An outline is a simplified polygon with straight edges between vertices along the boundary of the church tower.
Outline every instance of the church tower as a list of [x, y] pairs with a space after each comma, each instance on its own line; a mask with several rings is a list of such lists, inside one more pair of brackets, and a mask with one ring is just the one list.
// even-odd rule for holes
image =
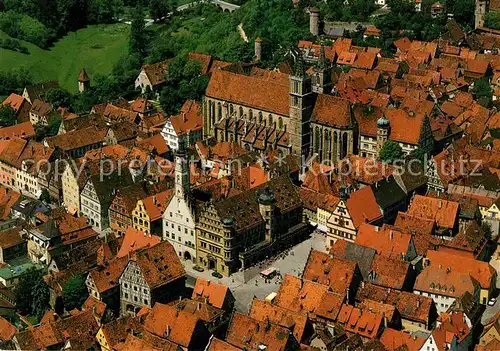
[[90, 79], [87, 74], [85, 68], [82, 68], [78, 78], [78, 88], [80, 93], [82, 93], [90, 87]]
[[289, 78], [289, 107], [290, 127], [289, 132], [292, 149], [292, 153], [305, 158], [309, 154], [310, 138], [310, 122], [313, 105], [313, 95], [311, 89], [311, 83], [310, 78], [306, 76], [305, 72], [303, 59], [301, 53], [297, 53], [295, 65], [292, 75]]
[[321, 46], [318, 60], [313, 69], [313, 79], [312, 90], [316, 93], [322, 94], [323, 93], [330, 93], [332, 88], [331, 79], [331, 65], [325, 55], [324, 47]]
[[387, 119], [385, 115], [382, 115], [382, 117], [378, 119], [377, 124], [377, 152], [380, 152], [384, 144], [385, 144], [389, 137], [390, 129], [390, 123], [388, 119]]
[[184, 140], [181, 138], [179, 141], [179, 146], [175, 156], [175, 196], [179, 199], [186, 199], [189, 193], [190, 183], [190, 172], [189, 165], [187, 157], [187, 153]]

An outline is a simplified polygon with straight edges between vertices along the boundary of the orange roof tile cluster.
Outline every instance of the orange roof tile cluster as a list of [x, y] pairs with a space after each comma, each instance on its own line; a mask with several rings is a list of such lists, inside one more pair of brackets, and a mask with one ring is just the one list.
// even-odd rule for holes
[[228, 287], [219, 283], [204, 279], [205, 278], [198, 277], [195, 284], [191, 298], [194, 300], [203, 300], [207, 299], [209, 304], [217, 308], [224, 308], [224, 304], [226, 303], [228, 298], [231, 293]]
[[363, 311], [351, 305], [344, 304], [342, 307], [338, 316], [337, 322], [341, 324], [347, 332], [354, 333], [366, 338], [373, 339], [378, 336], [382, 328], [382, 316], [368, 311]]
[[410, 250], [411, 246], [413, 244], [411, 235], [407, 233], [385, 227], [380, 228], [363, 222], [358, 229], [355, 241], [358, 244], [369, 247], [374, 248], [377, 252], [379, 254], [396, 259], [405, 259]]
[[169, 189], [147, 197], [142, 200], [146, 212], [151, 222], [162, 218], [162, 214], [168, 205], [173, 195], [173, 189]]
[[19, 138], [26, 139], [33, 138], [35, 135], [35, 131], [33, 125], [29, 122], [26, 122], [18, 124], [12, 126], [0, 128], [0, 140], [7, 140], [15, 138]]
[[414, 286], [414, 290], [425, 292], [432, 294], [453, 297], [457, 297], [461, 296], [466, 292], [473, 294], [475, 293], [475, 289], [478, 284], [476, 280], [471, 277], [470, 274], [461, 272], [457, 270], [450, 270], [445, 266], [435, 265], [431, 264], [423, 269], [423, 271], [418, 275]]
[[89, 272], [89, 276], [92, 280], [94, 284], [97, 291], [101, 294], [111, 289], [118, 287], [119, 283], [119, 278], [124, 270], [128, 263], [128, 258], [126, 255], [125, 257], [117, 258], [110, 261], [103, 267], [98, 267], [94, 269]]
[[[221, 70], [215, 70], [212, 75], [205, 94], [209, 97], [242, 105], [285, 116], [289, 116], [288, 78], [278, 78], [274, 79], [274, 75], [270, 75], [266, 78], [259, 76], [248, 76], [227, 71]], [[255, 89], [258, 85], [259, 89]]]
[[324, 285], [307, 280], [298, 278], [290, 275], [286, 275], [283, 280], [274, 301], [276, 305], [291, 311], [302, 313], [319, 313], [323, 317], [335, 320], [339, 310], [345, 298], [345, 294], [340, 295], [329, 291], [329, 287]]
[[463, 312], [457, 312], [448, 314], [447, 318], [443, 320], [439, 326], [433, 330], [432, 335], [437, 345], [447, 345], [452, 344], [453, 337], [457, 339], [456, 340], [457, 344], [461, 344], [469, 335], [471, 331], [465, 320], [465, 316]]
[[21, 194], [18, 193], [9, 188], [2, 186], [0, 186], [0, 220], [7, 220], [10, 214], [11, 209], [12, 207], [17, 201], [21, 195]]
[[408, 214], [433, 220], [437, 223], [437, 225], [443, 228], [454, 229], [459, 211], [459, 204], [456, 202], [439, 199], [418, 195], [416, 195], [413, 200], [408, 210]]
[[51, 147], [60, 149], [64, 151], [68, 151], [96, 144], [100, 144], [104, 141], [107, 131], [106, 129], [100, 129], [94, 126], [92, 126], [79, 130], [71, 131], [66, 133], [51, 137], [47, 137], [45, 140], [47, 144]]
[[171, 243], [167, 241], [163, 241], [155, 245], [138, 250], [133, 258], [138, 266], [141, 270], [143, 278], [148, 286], [152, 289], [162, 286], [178, 279], [185, 275], [184, 269]]
[[153, 246], [157, 244], [161, 241], [159, 237], [155, 235], [147, 234], [139, 230], [137, 230], [132, 227], [128, 227], [125, 232], [123, 237], [123, 241], [119, 251], [116, 256], [118, 258], [125, 257], [134, 252], [140, 249], [147, 247]]
[[294, 340], [287, 328], [282, 327], [272, 322], [266, 322], [258, 321], [248, 316], [235, 312], [232, 317], [226, 337], [227, 342], [237, 347], [251, 351], [258, 351], [260, 345], [266, 345], [268, 350], [285, 351], [294, 344]]
[[389, 257], [377, 254], [373, 259], [371, 269], [370, 267], [369, 281], [377, 285], [389, 288], [400, 290], [404, 288], [410, 274], [410, 264], [402, 261], [390, 258]]
[[301, 342], [304, 336], [308, 322], [308, 317], [304, 314], [293, 312], [272, 304], [272, 303], [254, 298], [252, 305], [250, 309], [249, 316], [254, 319], [261, 322], [265, 322], [269, 321], [292, 331], [293, 335], [297, 341]]
[[420, 337], [414, 337], [407, 333], [403, 331], [399, 331], [394, 329], [389, 328], [385, 328], [380, 338], [381, 343], [383, 344], [387, 351], [396, 351], [400, 350], [405, 347], [409, 351], [420, 351], [424, 344], [427, 339]]
[[375, 196], [371, 188], [372, 187], [365, 187], [352, 193], [347, 200], [346, 205], [350, 215], [356, 228], [358, 228], [363, 223], [370, 223], [378, 220], [382, 218], [382, 214], [377, 202], [376, 201]]
[[16, 334], [17, 330], [17, 328], [5, 319], [4, 318], [0, 316], [0, 341], [2, 341], [11, 340], [14, 335]]
[[351, 285], [359, 273], [356, 263], [343, 260], [334, 257], [330, 257], [327, 253], [311, 250], [302, 275], [303, 279], [319, 283], [330, 287], [332, 291], [342, 295], [351, 288]]
[[166, 82], [165, 76], [168, 71], [168, 61], [162, 61], [157, 63], [151, 64], [142, 65], [142, 69], [146, 74], [152, 86], [155, 87]]
[[202, 115], [199, 110], [199, 104], [195, 101], [191, 100], [187, 100], [183, 105], [181, 109], [179, 114], [174, 116], [170, 116], [169, 119], [175, 132], [178, 137], [182, 135], [187, 134], [191, 132], [195, 132], [201, 129], [203, 123], [203, 119]]
[[476, 259], [448, 253], [446, 252], [429, 250], [426, 255], [427, 259], [430, 263], [430, 266], [434, 266], [443, 267], [445, 270], [454, 272], [467, 273], [479, 283], [482, 289], [490, 289], [491, 285], [495, 283], [497, 274], [495, 269], [487, 262], [476, 260]]
[[226, 342], [215, 337], [212, 337], [207, 347], [207, 351], [236, 351], [243, 350]]
[[312, 190], [307, 188], [301, 187], [298, 190], [302, 202], [304, 207], [314, 212], [316, 212], [318, 208], [320, 208], [329, 212], [333, 212], [340, 200], [337, 196], [326, 194]]
[[109, 348], [114, 348], [122, 342], [126, 341], [128, 335], [138, 334], [138, 333], [142, 332], [144, 327], [140, 321], [140, 317], [123, 316], [101, 326], [101, 330], [105, 338]]
[[183, 311], [178, 311], [176, 307], [172, 305], [165, 305], [157, 302], [153, 307], [151, 311], [147, 316], [144, 323], [144, 329], [149, 332], [155, 335], [166, 339], [182, 347], [188, 348], [192, 343], [201, 324], [201, 320], [190, 313]]
[[347, 127], [352, 124], [351, 111], [349, 101], [335, 96], [323, 94], [319, 94], [315, 104], [311, 118], [312, 122], [338, 128]]
[[434, 303], [432, 298], [414, 294], [409, 292], [399, 291], [378, 286], [366, 282], [358, 291], [356, 298], [361, 301], [368, 299], [377, 301], [381, 303], [393, 305], [401, 315], [401, 317], [415, 322], [427, 324], [431, 316], [432, 310]]
[[11, 93], [2, 103], [3, 107], [4, 106], [8, 105], [9, 106], [17, 113], [22, 106], [23, 103], [28, 101], [25, 99], [20, 95], [13, 93]]

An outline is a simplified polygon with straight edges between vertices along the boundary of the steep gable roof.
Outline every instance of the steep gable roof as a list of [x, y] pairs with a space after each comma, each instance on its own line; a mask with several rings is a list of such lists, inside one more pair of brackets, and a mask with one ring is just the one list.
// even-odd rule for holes
[[288, 76], [284, 74], [277, 79], [273, 74], [266, 77], [260, 76], [248, 76], [227, 71], [221, 70], [215, 70], [212, 74], [209, 84], [206, 91], [206, 95], [210, 97], [270, 112], [279, 114], [285, 116], [289, 115], [288, 80]]

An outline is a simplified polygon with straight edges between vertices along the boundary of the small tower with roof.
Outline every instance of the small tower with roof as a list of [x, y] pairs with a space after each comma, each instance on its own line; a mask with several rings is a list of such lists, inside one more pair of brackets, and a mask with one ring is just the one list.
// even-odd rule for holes
[[382, 115], [377, 121], [377, 152], [380, 152], [384, 144], [385, 144], [389, 137], [390, 131], [390, 123], [388, 119], [387, 119], [385, 115]]
[[80, 93], [82, 93], [87, 89], [90, 87], [90, 79], [86, 72], [85, 68], [82, 68], [78, 78], [78, 88]]

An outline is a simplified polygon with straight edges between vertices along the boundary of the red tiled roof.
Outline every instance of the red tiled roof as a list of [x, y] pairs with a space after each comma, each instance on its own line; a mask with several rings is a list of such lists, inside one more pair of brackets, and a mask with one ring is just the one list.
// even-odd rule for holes
[[258, 321], [248, 316], [235, 312], [232, 317], [226, 337], [226, 341], [231, 344], [238, 347], [243, 348], [249, 351], [258, 351], [260, 345], [266, 345], [268, 350], [279, 351], [285, 351], [291, 346], [292, 342], [288, 329], [282, 327], [271, 322], [264, 322]]
[[467, 273], [479, 283], [482, 289], [490, 289], [492, 283], [495, 284], [496, 270], [487, 262], [481, 261], [471, 258], [440, 251], [429, 250], [426, 256], [429, 261], [431, 266], [439, 266], [449, 268], [453, 272]]
[[376, 253], [396, 259], [400, 259], [406, 256], [409, 251], [412, 240], [411, 235], [405, 232], [402, 232], [385, 227], [380, 228], [366, 223], [362, 223], [359, 228], [356, 236], [355, 243], [365, 246], [373, 248], [378, 252]]
[[29, 122], [26, 122], [7, 127], [0, 128], [0, 139], [4, 139], [6, 140], [14, 138], [20, 138], [24, 139], [33, 138], [35, 135], [35, 131], [33, 125]]
[[207, 298], [209, 304], [217, 308], [225, 308], [224, 304], [230, 293], [230, 291], [228, 287], [219, 283], [204, 279], [205, 278], [198, 277], [195, 284], [191, 298], [194, 300]]
[[252, 305], [250, 309], [249, 316], [254, 319], [261, 322], [265, 322], [269, 321], [283, 327], [291, 330], [296, 340], [302, 342], [308, 321], [307, 316], [303, 314], [287, 310], [278, 306], [272, 304], [272, 303], [254, 298]]
[[369, 223], [373, 222], [382, 218], [382, 214], [374, 195], [371, 187], [365, 187], [352, 193], [347, 200], [346, 205], [355, 227], [358, 228], [363, 223]]
[[[282, 74], [278, 77], [279, 73], [271, 74], [266, 77], [258, 76], [248, 76], [227, 71], [221, 70], [216, 70], [212, 74], [209, 84], [206, 91], [207, 96], [226, 101], [279, 114], [285, 116], [289, 116], [289, 92], [288, 75]], [[259, 89], [254, 88], [259, 87]]]
[[125, 232], [123, 241], [119, 251], [116, 256], [118, 258], [125, 257], [134, 252], [140, 249], [147, 247], [153, 246], [157, 244], [161, 241], [159, 237], [155, 235], [147, 234], [144, 232], [137, 230], [132, 227], [128, 227]]
[[144, 323], [145, 330], [153, 334], [167, 339], [183, 347], [188, 348], [191, 344], [196, 336], [196, 332], [201, 322], [200, 319], [190, 313], [183, 311], [178, 311], [176, 307], [172, 305], [165, 305], [157, 302], [153, 307], [151, 311], [147, 316]]
[[190, 132], [194, 132], [200, 130], [202, 127], [203, 121], [203, 117], [199, 110], [199, 104], [192, 100], [187, 100], [183, 105], [178, 115], [169, 117], [171, 124], [174, 129], [177, 136], [181, 136]]
[[408, 214], [416, 216], [422, 217], [436, 221], [437, 225], [444, 228], [453, 229], [455, 225], [459, 210], [459, 204], [456, 202], [450, 201], [418, 195], [416, 195], [413, 200], [408, 210]]
[[4, 318], [0, 316], [0, 341], [4, 341], [11, 340], [14, 335], [16, 334], [17, 330], [17, 328], [5, 319]]
[[335, 96], [323, 94], [319, 94], [314, 107], [311, 119], [312, 122], [338, 128], [347, 127], [352, 124], [351, 111], [349, 101]]
[[309, 280], [315, 282], [328, 286], [335, 292], [339, 294], [343, 294], [350, 288], [352, 283], [359, 271], [356, 263], [342, 260], [334, 257], [330, 257], [327, 253], [311, 250], [305, 267], [302, 275], [303, 279]]
[[411, 336], [411, 335], [403, 331], [398, 331], [394, 329], [389, 328], [385, 328], [380, 338], [381, 343], [383, 344], [387, 351], [396, 351], [400, 350], [405, 347], [409, 351], [420, 351], [424, 344], [426, 340], [425, 338]]

